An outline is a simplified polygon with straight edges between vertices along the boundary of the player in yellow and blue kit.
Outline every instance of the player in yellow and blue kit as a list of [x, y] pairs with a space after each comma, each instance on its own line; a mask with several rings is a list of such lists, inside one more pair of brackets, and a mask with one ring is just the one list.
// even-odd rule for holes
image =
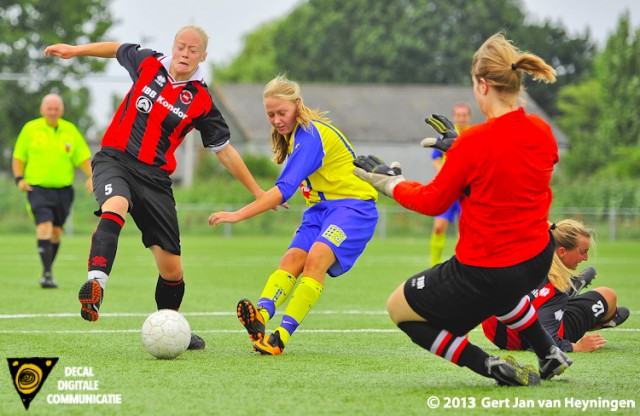
[[[246, 298], [239, 301], [237, 309], [238, 318], [247, 330], [255, 350], [262, 354], [279, 355], [296, 329], [321, 296], [326, 274], [336, 278], [350, 270], [374, 234], [378, 218], [376, 203], [378, 195], [372, 186], [353, 175], [353, 164], [356, 154], [346, 137], [321, 113], [304, 106], [298, 83], [279, 75], [266, 85], [263, 96], [266, 113], [272, 128], [271, 138], [277, 164], [287, 162], [275, 186], [251, 203], [235, 212], [218, 212], [210, 215], [209, 224], [214, 226], [224, 223], [235, 223], [254, 216], [286, 202], [300, 187], [308, 207], [287, 251], [281, 259], [278, 268], [269, 277], [256, 305]], [[286, 299], [290, 298], [280, 324], [271, 335], [265, 337], [265, 326]], [[299, 275], [301, 280], [293, 290]]]

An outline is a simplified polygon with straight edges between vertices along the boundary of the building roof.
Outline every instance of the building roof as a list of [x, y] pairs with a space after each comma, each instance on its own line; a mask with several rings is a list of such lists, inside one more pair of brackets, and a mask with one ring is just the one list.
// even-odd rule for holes
[[[433, 135], [434, 131], [424, 123], [424, 118], [435, 112], [450, 117], [453, 105], [463, 101], [472, 107], [472, 123], [481, 122], [485, 119], [476, 104], [471, 87], [467, 86], [408, 84], [320, 84], [308, 83], [301, 86], [304, 103], [309, 107], [329, 112], [328, 116], [337, 127], [354, 143], [418, 143], [422, 138]], [[263, 84], [222, 84], [211, 89], [214, 100], [221, 110], [231, 128], [234, 142], [244, 142], [249, 145], [268, 146], [270, 126], [267, 122], [262, 101]], [[523, 96], [525, 111], [539, 115], [551, 125], [560, 149], [566, 149], [568, 144], [566, 137], [532, 99], [525, 94]]]

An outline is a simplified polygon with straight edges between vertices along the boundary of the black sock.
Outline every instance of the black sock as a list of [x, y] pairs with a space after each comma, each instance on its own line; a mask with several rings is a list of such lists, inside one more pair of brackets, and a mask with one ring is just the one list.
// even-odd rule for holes
[[60, 242], [56, 243], [51, 243], [52, 250], [52, 254], [51, 263], [53, 264], [55, 260], [60, 246]]
[[104, 212], [96, 229], [92, 236], [90, 252], [88, 263], [88, 271], [100, 271], [109, 276], [116, 254], [118, 241], [120, 232], [124, 225], [124, 219], [116, 213], [110, 212]]
[[184, 295], [185, 287], [183, 277], [178, 281], [171, 281], [163, 279], [160, 275], [158, 277], [155, 294], [155, 298], [158, 310], [161, 309], [168, 309], [179, 310]]
[[457, 336], [443, 329], [438, 328], [427, 322], [415, 321], [410, 322], [402, 322], [397, 326], [411, 338], [413, 342], [425, 349], [460, 366], [467, 367], [473, 371], [485, 377], [492, 378], [485, 364], [485, 359], [490, 356], [480, 348], [468, 342], [467, 336]]
[[38, 239], [37, 242], [38, 250], [43, 268], [43, 274], [51, 274], [52, 258], [52, 244], [50, 239]]

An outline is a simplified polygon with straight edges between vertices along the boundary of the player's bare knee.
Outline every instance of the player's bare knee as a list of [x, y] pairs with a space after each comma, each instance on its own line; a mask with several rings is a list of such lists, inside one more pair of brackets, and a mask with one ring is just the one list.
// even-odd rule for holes
[[617, 303], [617, 296], [616, 292], [612, 289], [607, 287], [597, 287], [599, 288], [594, 288], [593, 290], [599, 293], [604, 297], [606, 301], [609, 306], [609, 309], [614, 309]]

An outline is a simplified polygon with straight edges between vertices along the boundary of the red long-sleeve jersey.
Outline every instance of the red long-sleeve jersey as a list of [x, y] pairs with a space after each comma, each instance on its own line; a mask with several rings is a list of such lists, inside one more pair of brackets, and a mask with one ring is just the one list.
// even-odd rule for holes
[[394, 199], [404, 207], [431, 216], [441, 214], [458, 198], [461, 202], [462, 212], [459, 222], [459, 240], [456, 247], [456, 257], [463, 264], [480, 267], [508, 267], [530, 259], [541, 252], [548, 243], [548, 214], [552, 199], [550, 183], [554, 166], [559, 160], [556, 141], [549, 126], [539, 116], [527, 114], [520, 109], [471, 127], [462, 132], [447, 153], [447, 162], [432, 181], [425, 185], [411, 181], [400, 182], [394, 189]]

